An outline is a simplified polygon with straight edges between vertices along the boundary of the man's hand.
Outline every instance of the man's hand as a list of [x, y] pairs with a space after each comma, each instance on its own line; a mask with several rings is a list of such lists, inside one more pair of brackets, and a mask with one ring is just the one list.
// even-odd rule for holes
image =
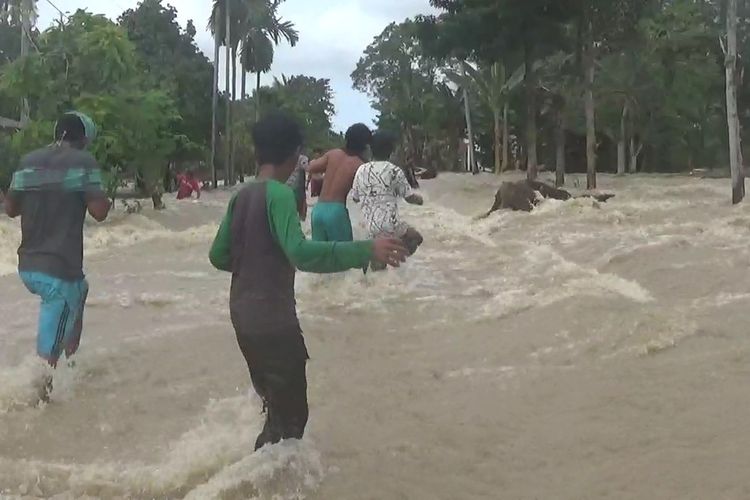
[[405, 262], [409, 251], [404, 246], [400, 239], [380, 238], [374, 241], [373, 252], [373, 260], [394, 267], [399, 267], [401, 263]]
[[10, 218], [15, 218], [21, 215], [21, 208], [20, 204], [16, 198], [13, 193], [10, 189], [3, 199], [3, 203], [5, 212]]
[[86, 206], [89, 214], [98, 222], [103, 222], [108, 216], [112, 204], [105, 196], [98, 196], [87, 201]]

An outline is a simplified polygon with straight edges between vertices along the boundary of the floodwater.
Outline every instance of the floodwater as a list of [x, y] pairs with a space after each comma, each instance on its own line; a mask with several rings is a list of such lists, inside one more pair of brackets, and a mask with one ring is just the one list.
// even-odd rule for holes
[[200, 203], [172, 203], [165, 213], [115, 214], [107, 224], [86, 227], [87, 269], [91, 288], [82, 347], [75, 366], [59, 368], [52, 403], [38, 404], [34, 384], [45, 370], [33, 357], [37, 303], [14, 275], [17, 222], [0, 219], [0, 453], [0, 498], [375, 499], [750, 499], [750, 434], [747, 423], [750, 401], [750, 205], [730, 207], [729, 180], [702, 180], [685, 177], [600, 177], [601, 187], [618, 195], [602, 206], [588, 200], [543, 203], [534, 213], [497, 213], [482, 221], [474, 218], [491, 206], [498, 177], [445, 175], [424, 183], [426, 206], [405, 208], [405, 217], [423, 232], [427, 243], [401, 270], [364, 277], [356, 271], [336, 276], [298, 275], [299, 312], [311, 356], [308, 369], [311, 418], [305, 440], [251, 451], [263, 419], [227, 316], [229, 276], [212, 271], [205, 257], [228, 195], [209, 192]]

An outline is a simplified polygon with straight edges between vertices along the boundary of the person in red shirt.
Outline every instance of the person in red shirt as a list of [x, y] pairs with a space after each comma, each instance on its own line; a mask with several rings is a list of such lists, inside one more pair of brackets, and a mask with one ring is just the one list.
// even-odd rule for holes
[[177, 176], [178, 188], [177, 199], [180, 200], [188, 198], [192, 198], [193, 192], [195, 192], [197, 199], [200, 199], [201, 193], [201, 188], [200, 184], [191, 171], [187, 171], [186, 173]]

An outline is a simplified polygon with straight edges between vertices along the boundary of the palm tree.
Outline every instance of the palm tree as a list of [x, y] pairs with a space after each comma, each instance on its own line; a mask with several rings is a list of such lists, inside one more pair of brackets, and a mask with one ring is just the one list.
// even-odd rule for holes
[[246, 0], [249, 7], [245, 21], [240, 56], [240, 60], [243, 70], [242, 93], [244, 99], [246, 86], [245, 80], [247, 73], [256, 73], [255, 116], [257, 122], [260, 114], [260, 80], [262, 74], [270, 71], [274, 57], [274, 47], [284, 40], [294, 47], [299, 40], [299, 35], [292, 22], [282, 20], [278, 14], [278, 9], [283, 0]]
[[[234, 175], [231, 130], [232, 101], [236, 98], [236, 76], [239, 50], [243, 73], [241, 94], [244, 100], [246, 85], [246, 72], [253, 72], [257, 74], [257, 90], [260, 86], [260, 75], [270, 70], [274, 53], [274, 44], [278, 44], [285, 38], [293, 47], [299, 39], [298, 33], [291, 22], [281, 20], [278, 15], [278, 8], [283, 0], [214, 0], [213, 10], [209, 25], [215, 41], [215, 76], [214, 93], [218, 94], [218, 54], [220, 45], [226, 47], [226, 65], [225, 69], [227, 101], [226, 145], [227, 182], [233, 182]], [[215, 122], [219, 98], [215, 96], [213, 113]], [[256, 121], [259, 112], [256, 101]], [[214, 138], [214, 165], [215, 163], [215, 142]]]
[[223, 45], [226, 49], [225, 69], [226, 101], [225, 151], [225, 184], [234, 184], [233, 145], [231, 126], [232, 121], [232, 102], [236, 95], [236, 69], [237, 59], [236, 55], [243, 30], [242, 26], [247, 15], [249, 5], [253, 0], [214, 0], [212, 12], [208, 27], [214, 37], [214, 93], [213, 116], [214, 127], [212, 145], [212, 160], [214, 170], [216, 161], [216, 144], [218, 96], [218, 80], [219, 48]]
[[454, 72], [447, 72], [448, 78], [464, 89], [473, 88], [478, 96], [492, 113], [494, 128], [494, 147], [495, 173], [499, 174], [509, 167], [509, 133], [508, 110], [510, 93], [520, 86], [523, 81], [525, 73], [525, 69], [522, 65], [508, 78], [504, 64], [496, 62], [487, 68], [478, 68], [462, 60], [461, 64], [462, 70], [461, 74]]
[[[478, 69], [463, 61], [464, 73], [471, 81], [478, 92], [479, 96], [491, 111], [493, 116], [494, 132], [495, 173], [499, 174], [508, 168], [509, 158], [508, 102], [510, 93], [518, 87], [524, 81], [525, 67], [519, 67], [508, 79], [505, 65], [497, 62], [486, 69]], [[502, 151], [502, 163], [501, 160], [501, 149]]]

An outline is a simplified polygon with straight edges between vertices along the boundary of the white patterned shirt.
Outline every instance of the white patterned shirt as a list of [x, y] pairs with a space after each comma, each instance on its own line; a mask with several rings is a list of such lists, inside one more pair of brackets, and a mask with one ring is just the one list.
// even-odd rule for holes
[[381, 236], [390, 236], [399, 237], [403, 236], [408, 228], [407, 224], [400, 220], [398, 212], [398, 199], [412, 196], [412, 190], [402, 169], [387, 161], [376, 161], [362, 165], [358, 170], [355, 177], [352, 190], [352, 198], [361, 205], [364, 226], [370, 238]]

